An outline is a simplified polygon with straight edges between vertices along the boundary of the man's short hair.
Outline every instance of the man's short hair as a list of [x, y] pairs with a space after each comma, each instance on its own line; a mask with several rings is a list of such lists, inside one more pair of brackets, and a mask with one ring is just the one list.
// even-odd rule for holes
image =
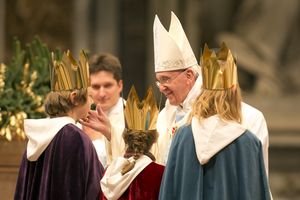
[[104, 71], [111, 72], [113, 75], [114, 79], [118, 82], [122, 79], [122, 67], [118, 58], [115, 56], [109, 53], [99, 53], [91, 56], [91, 57], [89, 60], [89, 68], [90, 74], [94, 74], [100, 72], [100, 71]]

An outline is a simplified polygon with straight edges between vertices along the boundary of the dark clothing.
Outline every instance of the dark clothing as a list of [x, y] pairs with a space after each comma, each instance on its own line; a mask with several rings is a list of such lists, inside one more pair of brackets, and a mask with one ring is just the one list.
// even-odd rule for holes
[[91, 141], [86, 134], [73, 124], [68, 124], [61, 128], [58, 132], [42, 154], [41, 154], [37, 160], [32, 162], [27, 159], [27, 153], [25, 152], [21, 164], [15, 192], [14, 200], [31, 200], [35, 199], [42, 200], [77, 200], [90, 200], [99, 199], [101, 189], [100, 188], [100, 181], [104, 170], [98, 159], [96, 152]]

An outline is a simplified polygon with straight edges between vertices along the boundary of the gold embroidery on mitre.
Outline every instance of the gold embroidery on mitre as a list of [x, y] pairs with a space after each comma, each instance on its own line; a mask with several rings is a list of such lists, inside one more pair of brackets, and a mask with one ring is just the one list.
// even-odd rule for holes
[[233, 55], [224, 42], [223, 42], [219, 50], [215, 52], [215, 51], [208, 48], [207, 44], [205, 44], [203, 53], [200, 59], [202, 73], [203, 85], [203, 89], [216, 90], [228, 89], [237, 84], [238, 84], [237, 71], [237, 67]]
[[69, 50], [68, 51], [63, 53], [62, 57], [60, 60], [56, 60], [54, 53], [52, 53], [52, 62], [50, 65], [50, 72], [51, 90], [54, 91], [64, 91], [76, 89], [86, 88], [90, 85], [89, 78], [89, 68], [87, 56], [83, 50], [80, 51], [79, 58], [79, 62], [77, 63], [76, 61]]

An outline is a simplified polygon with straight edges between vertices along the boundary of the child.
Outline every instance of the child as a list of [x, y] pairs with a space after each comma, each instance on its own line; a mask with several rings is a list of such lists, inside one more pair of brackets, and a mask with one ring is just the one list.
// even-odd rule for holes
[[52, 91], [47, 95], [45, 102], [45, 110], [49, 117], [44, 119], [31, 119], [25, 120], [24, 125], [25, 132], [28, 138], [27, 148], [24, 154], [21, 164], [15, 192], [15, 199], [61, 199], [65, 200], [70, 199], [99, 199], [100, 193], [100, 185], [99, 183], [103, 173], [103, 168], [99, 161], [95, 150], [91, 141], [86, 134], [81, 131], [75, 124], [79, 119], [86, 116], [92, 103], [87, 93], [87, 88], [89, 84], [89, 76], [87, 59], [83, 51], [81, 51], [79, 65], [74, 59], [69, 51], [64, 53], [61, 61], [56, 61], [52, 54], [52, 64], [50, 68], [51, 88]]
[[[101, 188], [103, 192], [103, 196], [99, 199], [104, 200], [117, 200], [115, 199], [124, 200], [134, 199], [139, 200], [154, 200], [158, 199], [159, 190], [164, 168], [164, 166], [155, 163], [155, 158], [150, 151], [152, 145], [156, 142], [158, 135], [156, 128], [156, 123], [158, 111], [152, 90], [148, 89], [146, 97], [141, 103], [133, 86], [129, 93], [124, 111], [126, 127], [123, 133], [123, 137], [126, 147], [125, 155], [116, 158], [107, 168], [104, 176], [101, 181]], [[97, 128], [101, 122], [98, 121], [99, 117], [96, 112], [91, 112], [88, 118], [88, 122], [82, 121], [83, 124], [92, 127]], [[102, 112], [100, 107], [98, 104], [97, 109], [98, 113]]]

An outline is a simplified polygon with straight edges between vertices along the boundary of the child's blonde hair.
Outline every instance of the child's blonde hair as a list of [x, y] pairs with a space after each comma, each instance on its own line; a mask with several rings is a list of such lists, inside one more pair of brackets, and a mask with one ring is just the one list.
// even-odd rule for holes
[[242, 124], [241, 104], [242, 100], [241, 93], [239, 86], [236, 85], [228, 89], [220, 90], [209, 90], [203, 89], [201, 93], [195, 101], [192, 107], [192, 111], [190, 115], [189, 121], [191, 121], [191, 118], [194, 117], [198, 118], [200, 121], [214, 115], [218, 115], [222, 119], [228, 121], [235, 121]]

